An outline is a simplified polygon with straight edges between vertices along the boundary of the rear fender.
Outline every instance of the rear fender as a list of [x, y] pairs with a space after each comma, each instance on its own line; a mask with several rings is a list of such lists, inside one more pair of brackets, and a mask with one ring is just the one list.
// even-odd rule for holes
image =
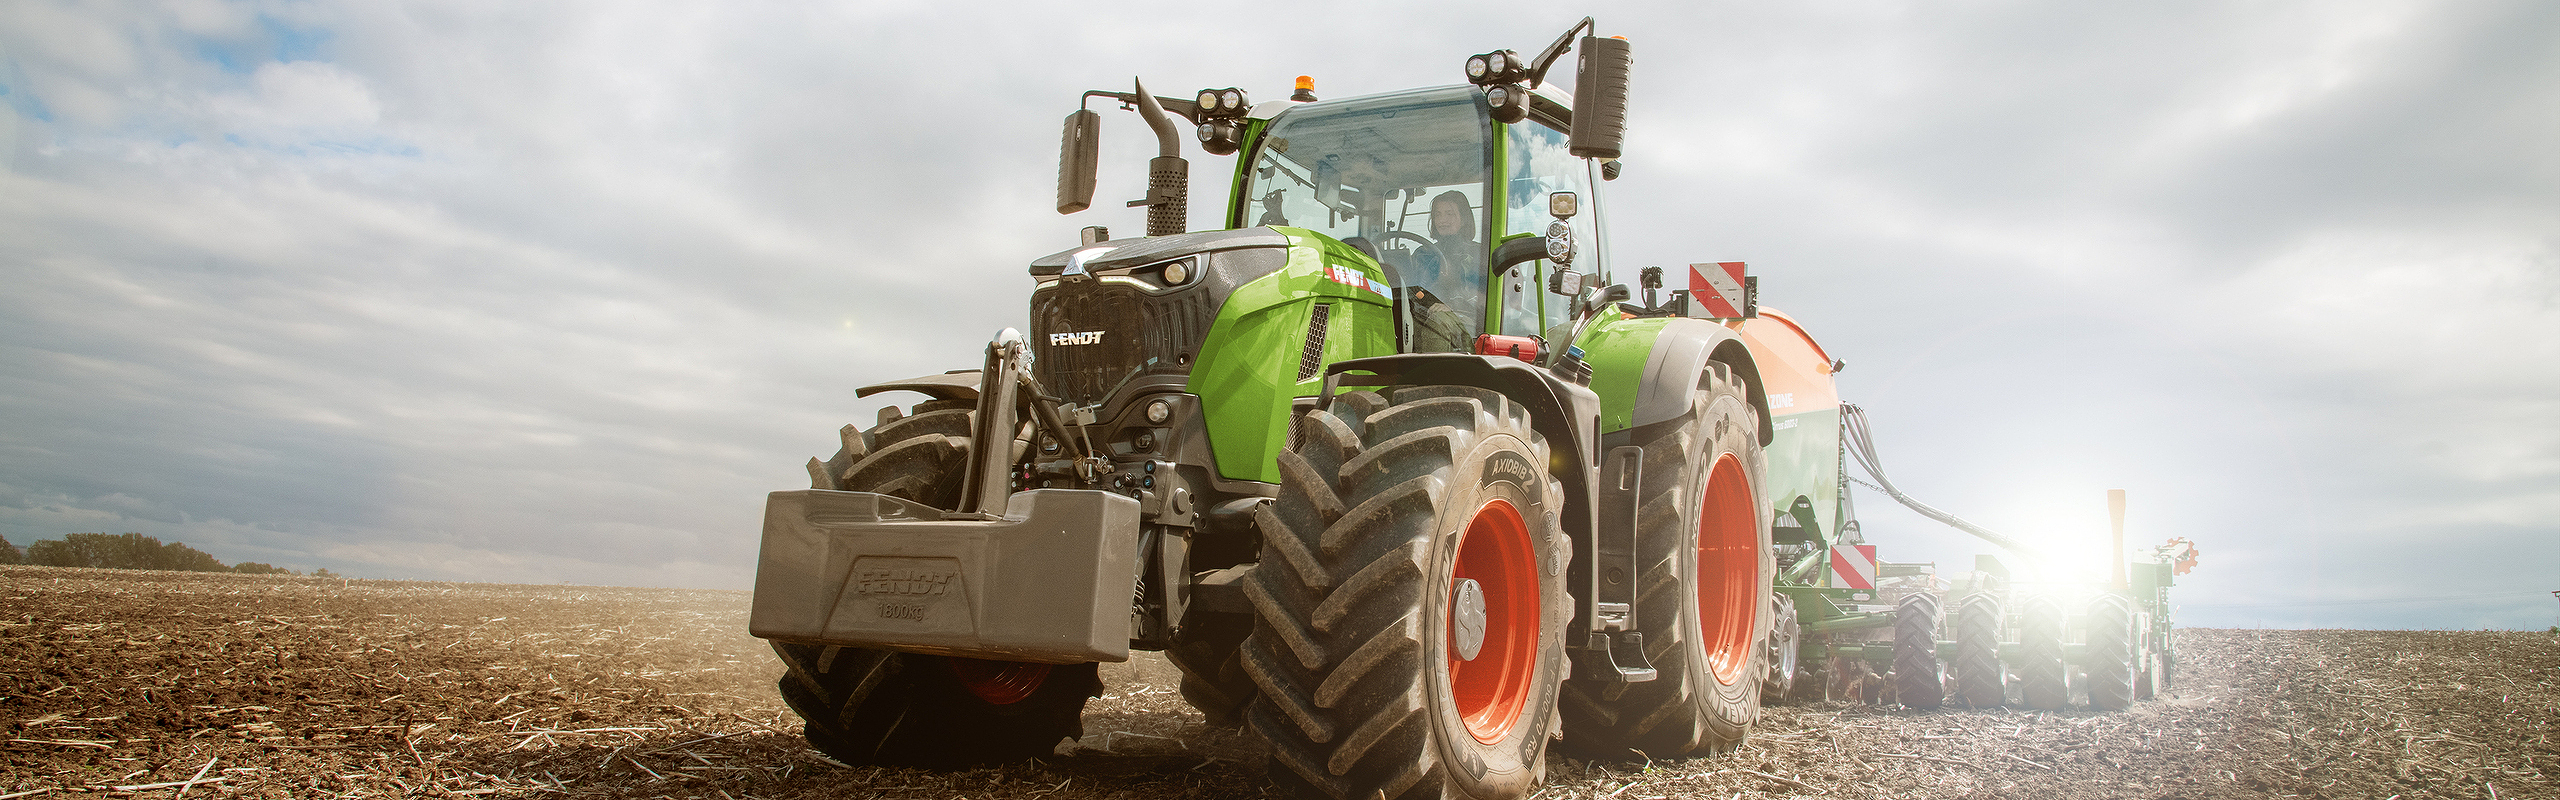
[[1603, 430], [1610, 433], [1680, 420], [1691, 413], [1692, 397], [1710, 363], [1719, 363], [1742, 376], [1750, 405], [1757, 411], [1760, 443], [1767, 445], [1775, 435], [1766, 390], [1750, 350], [1734, 331], [1720, 324], [1702, 319], [1663, 317], [1629, 319], [1596, 326], [1578, 342], [1587, 351], [1594, 370], [1593, 387], [1608, 389], [1603, 395]]

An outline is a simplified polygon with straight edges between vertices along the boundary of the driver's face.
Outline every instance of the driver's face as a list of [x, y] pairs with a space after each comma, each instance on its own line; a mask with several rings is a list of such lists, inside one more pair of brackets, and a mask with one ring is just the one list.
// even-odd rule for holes
[[1432, 212], [1432, 230], [1435, 238], [1446, 238], [1464, 233], [1461, 229], [1462, 221], [1458, 206], [1454, 203], [1440, 202], [1434, 204]]

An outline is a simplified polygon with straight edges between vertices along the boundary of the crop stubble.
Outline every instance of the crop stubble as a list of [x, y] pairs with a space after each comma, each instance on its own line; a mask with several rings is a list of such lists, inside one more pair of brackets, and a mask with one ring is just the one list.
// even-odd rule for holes
[[[99, 793], [169, 797], [577, 796], [985, 798], [1228, 797], [1264, 795], [1259, 758], [1247, 738], [1210, 728], [1178, 698], [1171, 668], [1150, 654], [1105, 669], [1106, 695], [1088, 706], [1085, 737], [1045, 759], [958, 772], [839, 767], [809, 753], [770, 685], [778, 670], [763, 643], [744, 634], [746, 593], [572, 586], [508, 586], [0, 566], [0, 798]], [[1749, 744], [1731, 756], [1684, 761], [1590, 762], [1554, 755], [1542, 798], [1801, 797], [1897, 798], [2560, 797], [2560, 638], [2541, 632], [2179, 630], [2183, 678], [2170, 696], [2119, 714], [1955, 709], [1931, 712], [1843, 703], [1772, 707]]]

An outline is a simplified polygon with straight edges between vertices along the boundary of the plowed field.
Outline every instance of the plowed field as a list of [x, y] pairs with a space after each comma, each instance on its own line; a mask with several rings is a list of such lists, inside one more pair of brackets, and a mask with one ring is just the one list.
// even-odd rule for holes
[[[0, 799], [91, 793], [195, 797], [540, 796], [1051, 798], [1257, 797], [1266, 791], [1251, 741], [1210, 728], [1173, 693], [1173, 670], [1152, 655], [1103, 669], [1108, 693], [1087, 707], [1085, 736], [1050, 758], [955, 773], [837, 766], [809, 754], [771, 687], [778, 668], [761, 642], [744, 635], [745, 593], [561, 586], [514, 586], [0, 567]], [[1897, 798], [2560, 797], [2560, 635], [2510, 632], [2180, 630], [2180, 681], [2167, 697], [2120, 714], [1906, 709], [1837, 703], [1772, 708], [1750, 744], [1729, 757], [1645, 764], [1552, 758], [1544, 798], [1801, 797]]]

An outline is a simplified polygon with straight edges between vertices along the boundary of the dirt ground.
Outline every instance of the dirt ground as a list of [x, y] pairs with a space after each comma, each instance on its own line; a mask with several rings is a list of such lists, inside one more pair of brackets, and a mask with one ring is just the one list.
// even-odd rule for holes
[[[1196, 798], [1264, 796], [1261, 763], [1248, 738], [1210, 728], [1173, 693], [1173, 670], [1152, 655], [1104, 668], [1108, 694], [1087, 706], [1085, 737], [1048, 758], [960, 772], [838, 767], [809, 753], [771, 686], [778, 669], [764, 645], [743, 632], [748, 595], [739, 592], [428, 583], [0, 566], [0, 799], [98, 793], [165, 797], [590, 796], [741, 798]], [[2120, 713], [1907, 709], [1835, 703], [1771, 708], [1748, 746], [1728, 757], [1648, 763], [1586, 762], [1555, 755], [1541, 798], [1804, 797], [1845, 798], [2560, 798], [2560, 635], [2520, 632], [2180, 630], [2180, 681], [2166, 698]]]

